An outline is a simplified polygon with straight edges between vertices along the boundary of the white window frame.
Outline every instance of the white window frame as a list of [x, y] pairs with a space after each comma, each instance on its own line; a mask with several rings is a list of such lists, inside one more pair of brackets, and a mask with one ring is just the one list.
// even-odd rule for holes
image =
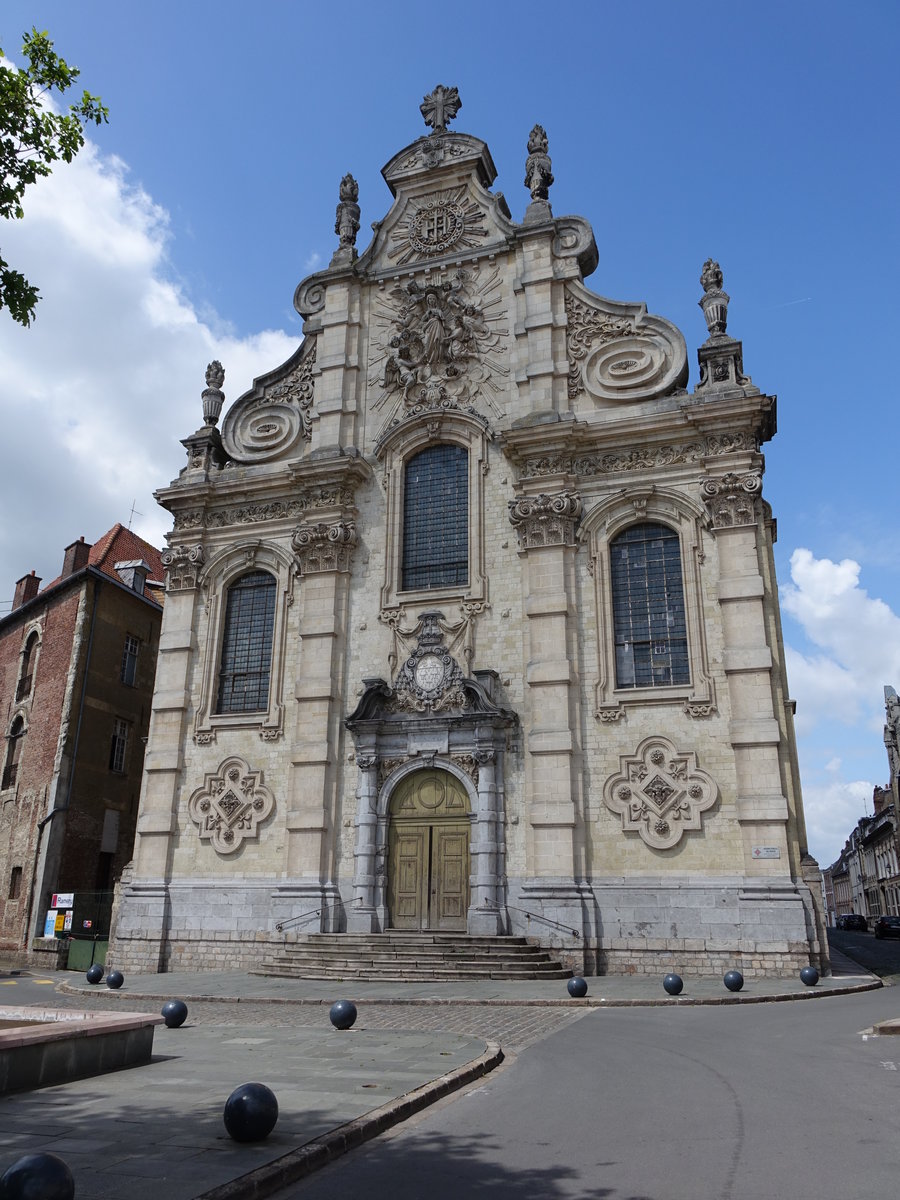
[[[488, 470], [488, 446], [492, 435], [479, 420], [460, 411], [429, 411], [389, 429], [380, 441], [375, 452], [383, 464], [383, 479], [386, 501], [384, 582], [381, 595], [382, 610], [433, 603], [448, 604], [479, 601], [487, 598], [486, 552], [484, 536], [484, 477]], [[440, 444], [458, 445], [468, 452], [468, 582], [464, 585], [406, 590], [402, 589], [404, 492], [406, 464], [421, 451]]]
[[[602, 721], [617, 721], [629, 706], [653, 704], [679, 704], [692, 716], [710, 716], [716, 709], [715, 687], [710, 673], [702, 601], [703, 530], [706, 517], [705, 511], [681, 494], [657, 487], [624, 488], [613, 497], [588, 508], [580, 533], [589, 543], [594, 582], [598, 645], [598, 679], [595, 690], [595, 715]], [[657, 522], [673, 529], [679, 537], [690, 681], [685, 683], [636, 687], [616, 685], [616, 661], [611, 582], [610, 543], [629, 526]]]
[[[203, 569], [199, 582], [206, 596], [205, 623], [198, 631], [198, 640], [205, 648], [202, 660], [199, 699], [194, 725], [194, 741], [200, 744], [216, 741], [217, 730], [232, 728], [258, 728], [263, 739], [274, 739], [283, 732], [285, 707], [283, 702], [287, 616], [293, 602], [297, 565], [292, 555], [277, 544], [247, 541], [236, 544], [215, 555]], [[276, 579], [276, 597], [268, 701], [265, 709], [238, 713], [219, 713], [215, 711], [218, 695], [220, 662], [228, 588], [242, 576], [253, 571], [267, 571]]]

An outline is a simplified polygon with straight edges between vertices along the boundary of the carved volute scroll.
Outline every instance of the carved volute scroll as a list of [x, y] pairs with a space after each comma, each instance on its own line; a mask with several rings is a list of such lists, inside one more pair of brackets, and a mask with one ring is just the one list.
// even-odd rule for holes
[[648, 314], [645, 305], [612, 301], [594, 295], [576, 282], [567, 287], [565, 298], [569, 368], [568, 391], [571, 400], [584, 393], [598, 401], [630, 402], [663, 396], [685, 386], [688, 376], [687, 355], [683, 337], [674, 325], [662, 318]]
[[308, 337], [294, 355], [284, 364], [269, 374], [254, 381], [254, 386], [237, 401], [228, 412], [223, 423], [223, 440], [230, 456], [236, 462], [262, 462], [299, 454], [303, 443], [311, 441], [313, 425], [314, 377], [317, 347], [316, 338]]
[[660, 850], [669, 849], [679, 842], [685, 831], [701, 829], [703, 813], [714, 805], [718, 796], [718, 788], [712, 777], [698, 767], [696, 757], [692, 752], [681, 752], [665, 737], [657, 735], [642, 740], [633, 756], [621, 756], [619, 771], [607, 779], [603, 791], [604, 802], [611, 811], [621, 816], [623, 832], [637, 832], [648, 846]]
[[760, 518], [760, 499], [763, 481], [759, 472], [750, 472], [742, 475], [730, 472], [720, 477], [705, 480], [701, 486], [701, 493], [708, 510], [713, 529], [755, 525]]
[[210, 840], [216, 852], [226, 855], [236, 852], [245, 840], [257, 838], [259, 825], [273, 812], [275, 800], [270, 790], [263, 785], [263, 772], [251, 770], [247, 762], [240, 757], [234, 756], [224, 760], [216, 773], [206, 775], [203, 786], [192, 794], [188, 803], [188, 815], [197, 826], [200, 839]]
[[583, 511], [581, 499], [577, 494], [564, 491], [559, 493], [522, 497], [509, 503], [509, 518], [518, 535], [520, 550], [525, 551], [537, 547], [568, 545], [575, 545], [575, 530]]

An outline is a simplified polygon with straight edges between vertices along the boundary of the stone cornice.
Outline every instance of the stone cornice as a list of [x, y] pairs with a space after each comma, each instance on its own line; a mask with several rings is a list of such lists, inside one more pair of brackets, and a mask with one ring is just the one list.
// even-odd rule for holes
[[175, 533], [281, 521], [295, 523], [300, 518], [315, 513], [317, 521], [355, 515], [355, 495], [358, 488], [372, 477], [371, 467], [359, 454], [338, 451], [331, 454], [321, 454], [288, 464], [276, 471], [268, 470], [249, 477], [244, 472], [239, 480], [234, 474], [227, 474], [214, 485], [185, 487], [174, 486], [154, 493], [159, 503], [173, 513]]

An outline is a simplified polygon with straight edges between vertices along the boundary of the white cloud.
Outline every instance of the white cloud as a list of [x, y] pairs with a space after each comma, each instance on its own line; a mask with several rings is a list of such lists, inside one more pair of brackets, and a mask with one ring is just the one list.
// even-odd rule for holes
[[275, 329], [240, 338], [215, 316], [204, 321], [173, 279], [168, 260], [168, 215], [145, 191], [129, 183], [127, 166], [87, 143], [72, 164], [63, 164], [25, 193], [25, 219], [2, 224], [4, 257], [40, 288], [42, 296], [32, 328], [21, 329], [0, 309], [0, 417], [3, 423], [4, 464], [0, 494], [5, 518], [0, 527], [0, 613], [6, 610], [14, 580], [34, 567], [47, 580], [59, 571], [64, 546], [82, 534], [92, 541], [118, 520], [127, 523], [133, 499], [144, 516], [134, 521], [134, 529], [158, 545], [171, 520], [153, 501], [151, 492], [177, 475], [185, 455], [178, 441], [202, 424], [200, 399], [207, 362], [218, 357], [227, 369], [225, 392], [232, 401], [250, 386], [254, 376], [270, 370], [291, 355], [300, 337]]
[[804, 784], [803, 797], [809, 847], [823, 869], [835, 861], [848, 836], [864, 814], [872, 811], [873, 783], [863, 780], [845, 781], [834, 780], [821, 784]]
[[900, 619], [883, 600], [872, 598], [859, 584], [860, 565], [849, 558], [836, 563], [826, 558], [816, 559], [808, 549], [798, 548], [791, 556], [791, 582], [782, 589], [782, 609], [798, 623], [807, 639], [823, 653], [805, 654], [791, 647], [785, 648], [792, 696], [797, 700], [797, 731], [807, 733], [822, 719], [834, 719], [852, 724], [864, 718], [876, 730], [883, 720], [882, 700], [884, 683], [900, 677]]

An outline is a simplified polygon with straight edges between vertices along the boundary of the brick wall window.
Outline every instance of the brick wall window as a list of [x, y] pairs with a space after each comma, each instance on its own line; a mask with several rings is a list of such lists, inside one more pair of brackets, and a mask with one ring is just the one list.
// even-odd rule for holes
[[675, 530], [658, 523], [645, 523], [629, 527], [610, 543], [610, 569], [615, 645], [616, 684], [619, 688], [660, 686], [689, 683], [690, 676], [679, 536]]
[[140, 644], [140, 640], [130, 634], [125, 637], [121, 666], [120, 681], [128, 686], [135, 686], [138, 655]]
[[117, 773], [124, 773], [129, 733], [129, 722], [117, 718], [114, 723], [114, 727], [111, 742], [110, 752], [109, 769]]
[[22, 658], [20, 672], [16, 690], [16, 702], [20, 702], [31, 694], [33, 682], [33, 675], [39, 640], [39, 635], [35, 632], [28, 638]]
[[459, 445], [444, 444], [429, 447], [412, 457], [405, 467], [403, 502], [402, 590], [449, 587], [468, 584], [468, 452]]
[[2, 779], [2, 788], [5, 789], [14, 787], [17, 779], [19, 763], [26, 730], [23, 717], [17, 716], [11, 725], [7, 740], [7, 748]]
[[268, 707], [276, 596], [276, 579], [267, 572], [255, 571], [242, 576], [228, 589], [220, 663], [216, 713], [263, 712]]
[[22, 872], [22, 866], [14, 866], [11, 872], [8, 896], [8, 900], [17, 900], [21, 894]]

